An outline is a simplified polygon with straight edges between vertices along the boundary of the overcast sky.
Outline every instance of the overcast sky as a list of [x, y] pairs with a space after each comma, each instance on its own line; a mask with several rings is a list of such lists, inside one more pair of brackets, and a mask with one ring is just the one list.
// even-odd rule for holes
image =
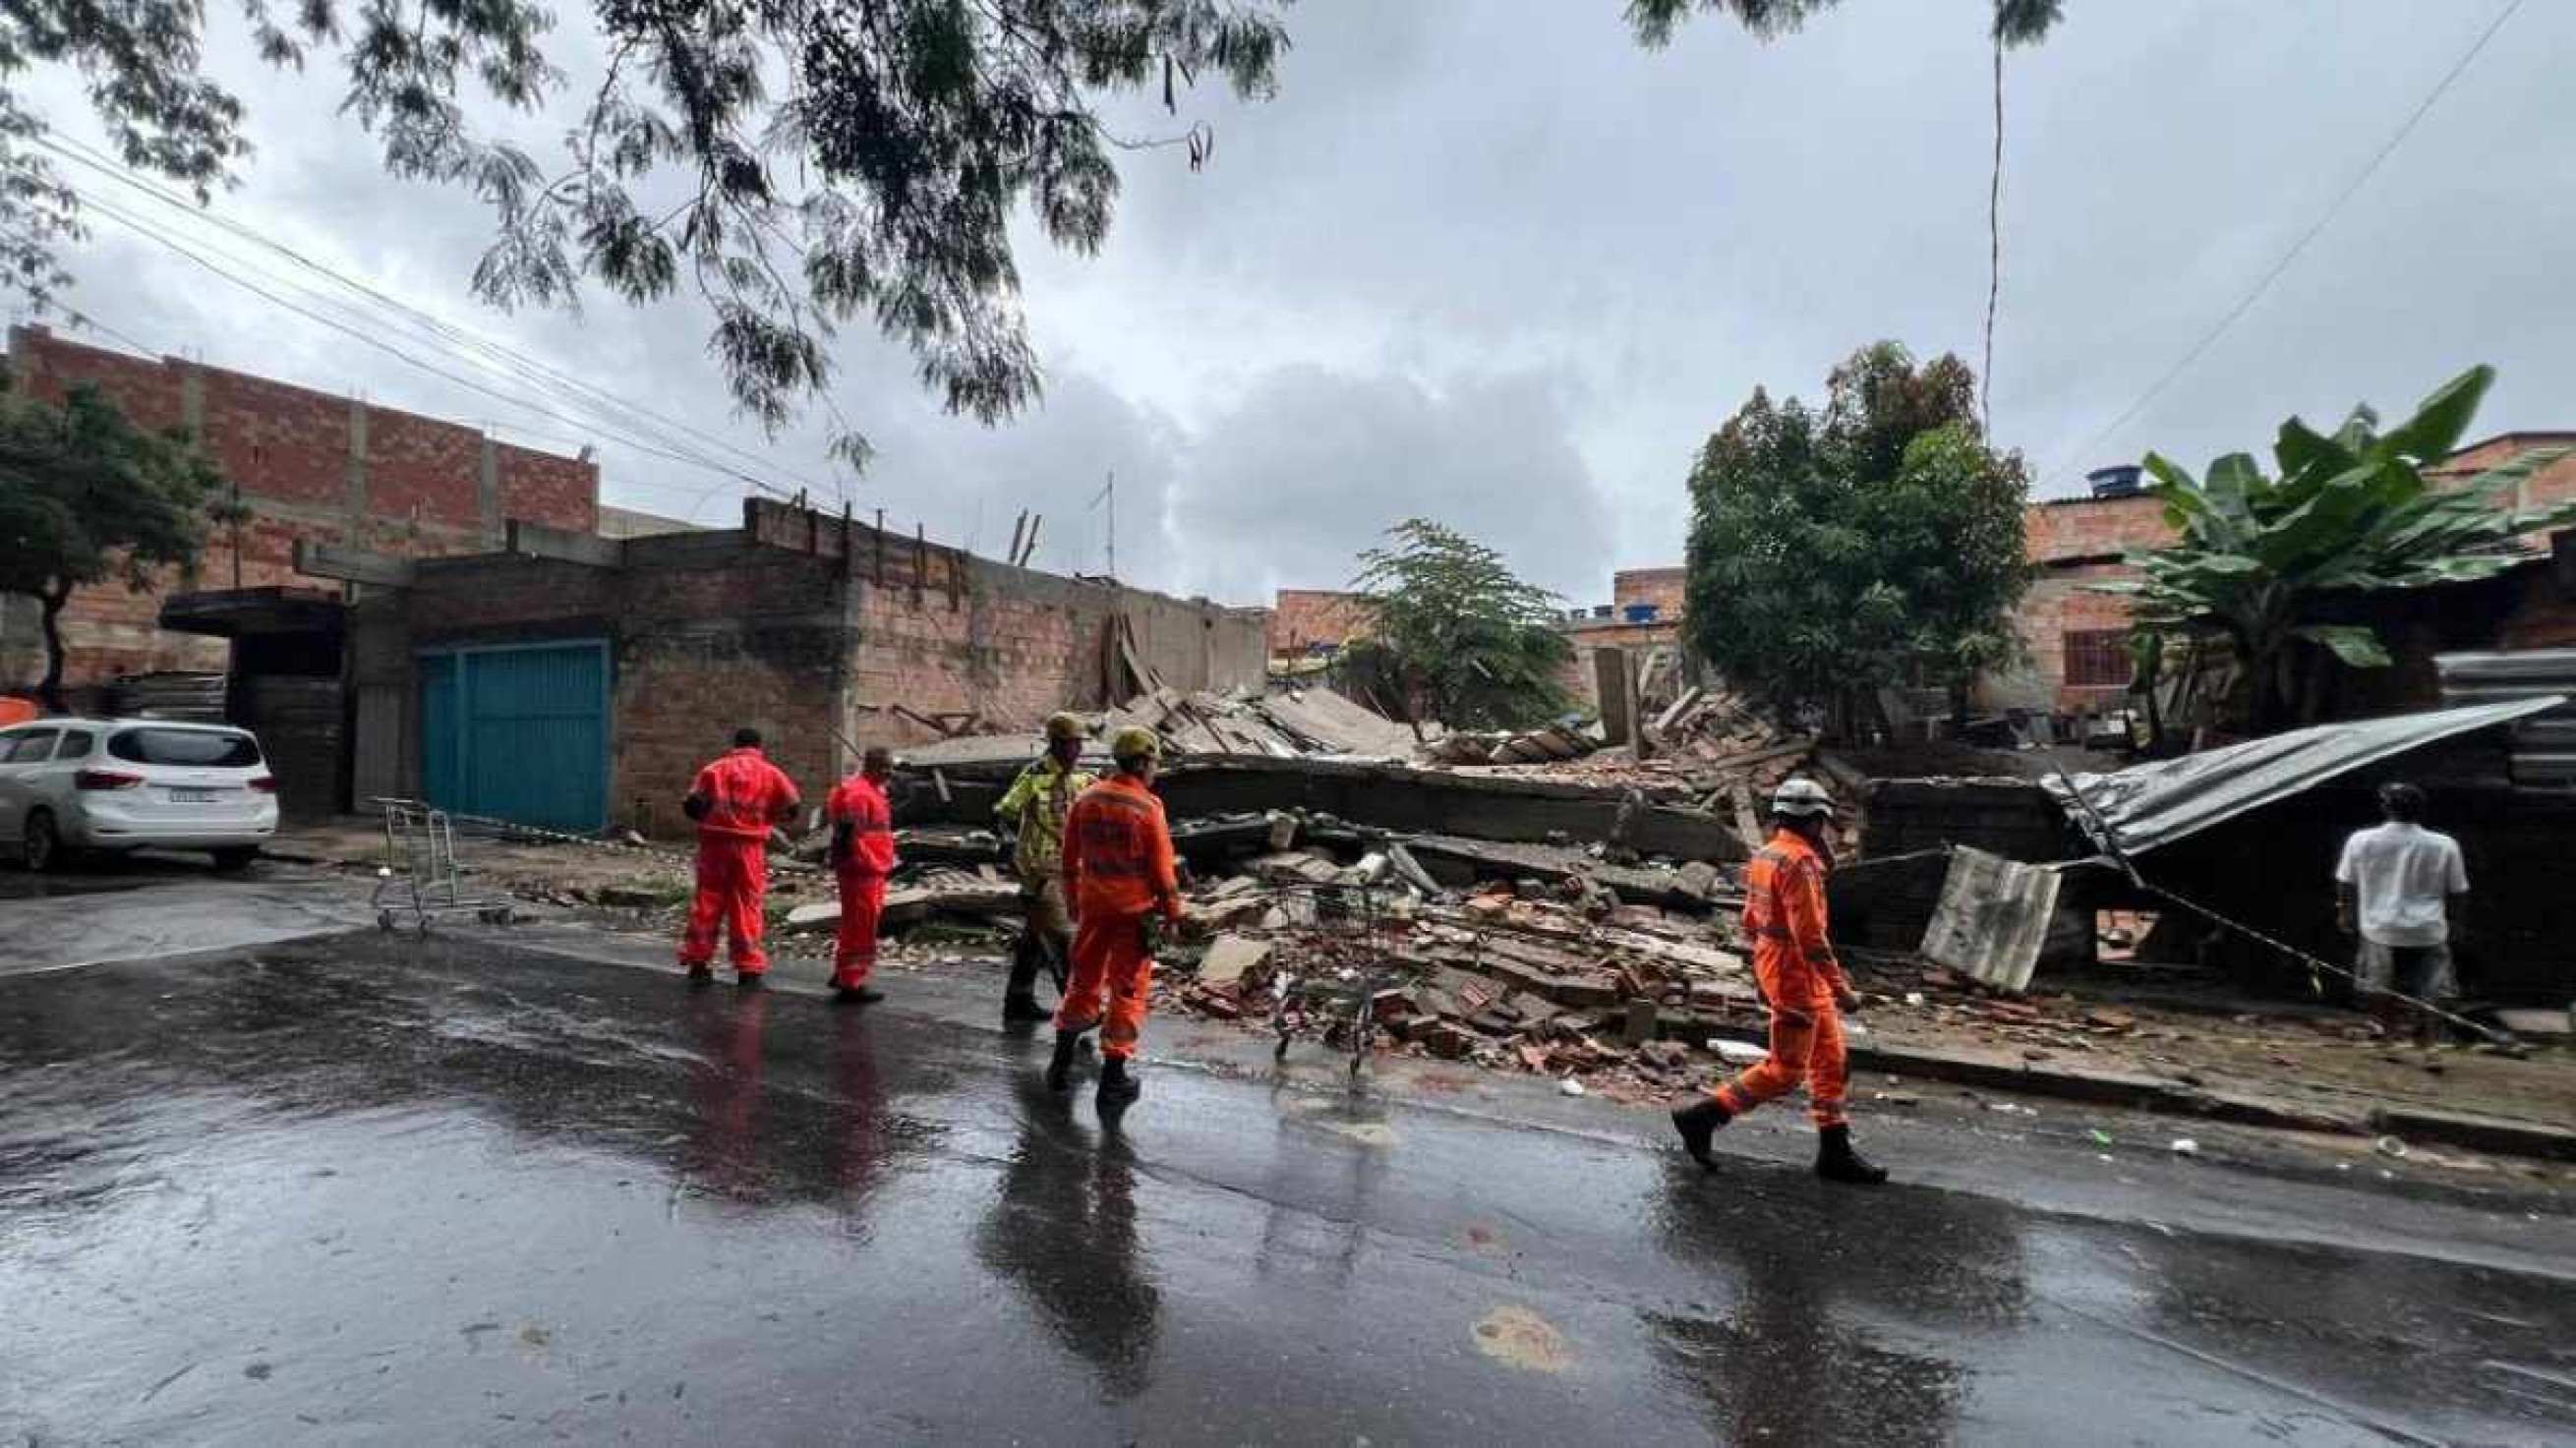
[[[1691, 454], [1756, 386], [1813, 397], [1835, 360], [1877, 337], [1976, 360], [1986, 291], [1990, 76], [1981, 0], [1859, 0], [1771, 44], [1705, 18], [1662, 53], [1637, 48], [1614, 0], [1312, 0], [1288, 12], [1293, 44], [1272, 103], [1196, 98], [1218, 137], [1214, 164], [1193, 175], [1175, 150], [1123, 155], [1125, 197], [1105, 253], [1090, 260], [1024, 244], [1027, 313], [1050, 379], [1046, 406], [996, 430], [941, 414], [896, 350], [857, 330], [841, 338], [837, 406], [879, 445], [857, 505], [998, 555], [1021, 508], [1045, 513], [1040, 567], [1100, 570], [1106, 515], [1087, 504], [1116, 473], [1119, 572], [1147, 585], [1255, 604], [1280, 586], [1340, 587], [1380, 530], [1412, 514], [1438, 518], [1502, 548], [1521, 571], [1579, 604], [1607, 599], [1612, 570], [1680, 560]], [[2393, 413], [2475, 361], [2502, 372], [2478, 431], [2576, 427], [2576, 85], [2576, 3], [2524, 5], [2405, 144], [2236, 326], [2132, 421], [2094, 443], [2318, 218], [2499, 11], [2499, 0], [2073, 0], [2054, 37], [2009, 59], [1995, 431], [2057, 493], [2152, 446], [2188, 461], [2262, 444], [2289, 411], [2331, 422], [2358, 398]], [[770, 442], [730, 416], [694, 307], [636, 310], [601, 296], [579, 316], [496, 314], [467, 296], [484, 219], [466, 196], [382, 178], [367, 140], [335, 122], [331, 72], [283, 80], [234, 63], [259, 153], [217, 212], [828, 488], [818, 426]], [[641, 453], [586, 423], [466, 389], [277, 308], [98, 217], [73, 302], [132, 343], [471, 421], [543, 446], [599, 445], [606, 502], [724, 524], [743, 489], [724, 475]], [[237, 270], [286, 268], [197, 221], [189, 234]], [[36, 83], [72, 136], [95, 136], [61, 76]], [[408, 344], [405, 349], [516, 397], [531, 389]], [[577, 33], [558, 40], [572, 70], [593, 47]], [[1152, 130], [1159, 112], [1128, 110], [1120, 124]]]

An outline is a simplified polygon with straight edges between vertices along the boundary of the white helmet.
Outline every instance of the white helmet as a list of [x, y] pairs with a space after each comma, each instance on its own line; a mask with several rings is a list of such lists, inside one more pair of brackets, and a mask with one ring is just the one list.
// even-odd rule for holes
[[1779, 784], [1772, 797], [1771, 809], [1774, 814], [1794, 817], [1823, 815], [1830, 816], [1834, 810], [1834, 801], [1828, 792], [1818, 783], [1803, 777], [1792, 777]]

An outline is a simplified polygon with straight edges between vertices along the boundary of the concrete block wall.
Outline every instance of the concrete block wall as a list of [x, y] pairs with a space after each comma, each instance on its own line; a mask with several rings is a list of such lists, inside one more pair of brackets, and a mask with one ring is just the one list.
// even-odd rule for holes
[[[840, 714], [849, 638], [837, 565], [773, 549], [753, 550], [739, 533], [713, 533], [631, 541], [626, 568], [604, 569], [553, 560], [492, 556], [425, 563], [414, 587], [397, 595], [403, 625], [389, 635], [358, 629], [363, 654], [355, 663], [363, 714], [371, 681], [398, 680], [402, 698], [418, 707], [411, 659], [420, 651], [445, 647], [596, 637], [608, 641], [611, 661], [609, 806], [612, 819], [663, 836], [684, 836], [689, 828], [678, 807], [697, 768], [727, 748], [732, 731], [747, 724], [763, 731], [769, 752], [816, 807], [849, 763], [833, 731], [849, 732]], [[417, 743], [385, 749], [417, 789]]]
[[[67, 679], [76, 684], [154, 669], [222, 669], [230, 654], [222, 640], [161, 632], [156, 625], [162, 597], [181, 589], [314, 583], [292, 571], [293, 544], [300, 538], [410, 557], [469, 554], [496, 547], [511, 516], [587, 533], [597, 521], [598, 474], [594, 464], [499, 443], [476, 429], [282, 382], [175, 358], [148, 359], [68, 341], [40, 327], [16, 327], [10, 333], [11, 369], [33, 396], [57, 401], [75, 385], [93, 382], [143, 427], [190, 429], [240, 493], [253, 516], [240, 527], [213, 527], [193, 582], [170, 571], [143, 594], [112, 584], [80, 590], [66, 611]], [[11, 648], [0, 687], [32, 682], [41, 669], [41, 653], [31, 670]]]
[[1258, 689], [1266, 679], [1269, 614], [1009, 566], [866, 523], [756, 499], [746, 501], [744, 536], [769, 548], [821, 561], [847, 582], [846, 616], [853, 634], [843, 703], [854, 737], [897, 745], [924, 742], [931, 732], [890, 713], [896, 702], [917, 713], [972, 712], [1001, 727], [1033, 727], [1054, 709], [1105, 707], [1104, 662], [1109, 630], [1122, 613], [1132, 627], [1140, 656], [1170, 686], [1184, 690]]

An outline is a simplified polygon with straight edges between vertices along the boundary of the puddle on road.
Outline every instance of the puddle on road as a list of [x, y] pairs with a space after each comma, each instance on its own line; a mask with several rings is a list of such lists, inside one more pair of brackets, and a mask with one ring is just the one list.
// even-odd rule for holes
[[1521, 1370], [1551, 1373], [1562, 1372], [1572, 1364], [1573, 1354], [1563, 1335], [1531, 1309], [1508, 1305], [1495, 1309], [1477, 1322], [1473, 1329], [1478, 1348], [1490, 1359]]

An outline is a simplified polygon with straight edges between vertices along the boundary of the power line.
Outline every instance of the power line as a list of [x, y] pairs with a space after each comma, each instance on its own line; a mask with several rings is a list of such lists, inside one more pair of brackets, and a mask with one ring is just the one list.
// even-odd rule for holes
[[[83, 206], [106, 216], [215, 275], [279, 307], [389, 355], [406, 364], [498, 402], [537, 413], [563, 423], [575, 422], [549, 407], [494, 388], [424, 360], [347, 322], [325, 315], [239, 275], [118, 206], [85, 192], [79, 193]], [[598, 431], [627, 448], [670, 461], [724, 473], [741, 482], [784, 499], [792, 495], [767, 481], [708, 460], [659, 447], [608, 427]]]
[[[203, 220], [408, 319], [431, 334], [423, 340], [457, 355], [456, 348], [484, 354], [489, 360], [460, 354], [457, 360], [541, 389], [571, 394], [592, 409], [622, 419], [623, 426], [640, 431], [664, 447], [657, 455], [737, 476], [740, 470], [715, 460], [671, 435], [677, 432], [814, 493], [843, 492], [837, 482], [829, 489], [725, 440], [675, 419], [663, 419], [538, 359], [427, 312], [364, 281], [349, 276], [241, 222], [200, 209], [80, 143], [39, 136], [37, 144], [197, 220]], [[779, 496], [787, 496], [785, 488], [764, 484]]]
[[2060, 456], [2045, 473], [2054, 475], [2072, 459], [2093, 452], [2149, 406], [2166, 388], [2194, 364], [2262, 298], [2406, 140], [2499, 31], [2521, 7], [2524, 0], [2508, 0], [2494, 18], [2425, 95], [2399, 127], [2335, 197], [2326, 209], [2257, 281], [2255, 285], [2141, 395], [2081, 447]]

